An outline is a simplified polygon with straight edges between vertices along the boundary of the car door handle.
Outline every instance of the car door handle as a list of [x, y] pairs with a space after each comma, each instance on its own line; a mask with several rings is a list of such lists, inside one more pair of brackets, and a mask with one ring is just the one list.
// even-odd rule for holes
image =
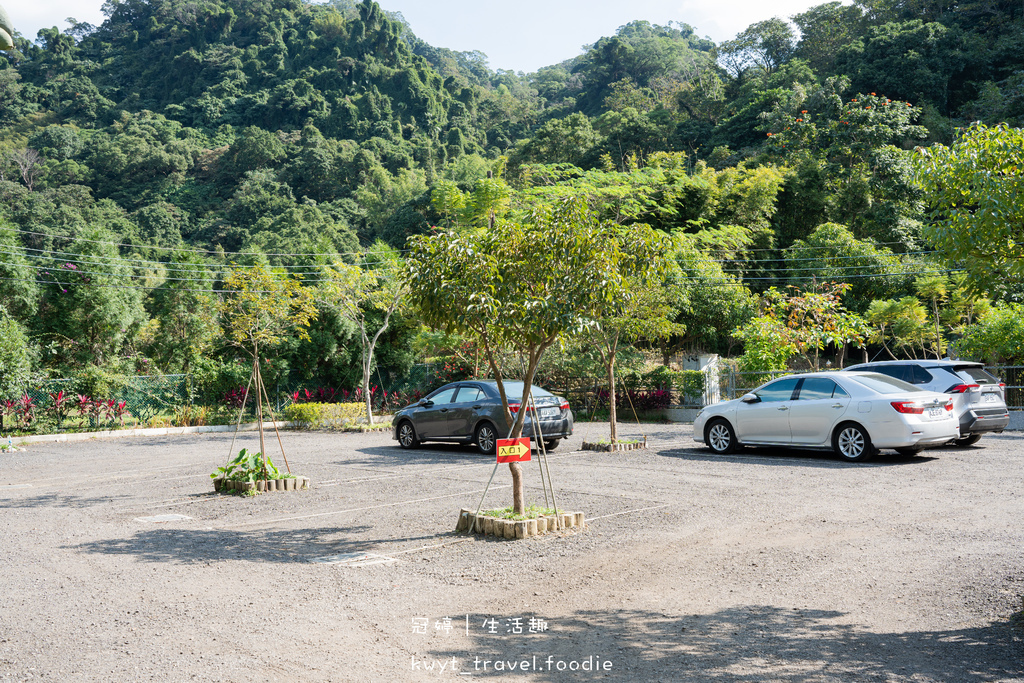
[[448, 410], [447, 408], [443, 408], [439, 411], [442, 412], [448, 412]]
[[843, 404], [841, 403], [837, 403], [832, 405], [832, 408], [838, 409], [843, 407]]
[[789, 407], [787, 406], [780, 406], [778, 409], [778, 410], [783, 411], [789, 410]]
[[483, 406], [481, 405], [476, 405], [472, 407], [474, 408], [472, 409], [477, 410], [483, 408]]

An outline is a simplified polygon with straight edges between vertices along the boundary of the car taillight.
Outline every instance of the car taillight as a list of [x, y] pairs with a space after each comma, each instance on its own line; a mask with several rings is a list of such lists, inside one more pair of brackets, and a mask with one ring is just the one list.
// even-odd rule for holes
[[569, 405], [568, 401], [563, 400], [559, 405], [559, 409], [563, 411], [568, 410], [570, 406]]
[[946, 411], [952, 411], [953, 407], [953, 402], [951, 398], [945, 405], [944, 408], [945, 406]]
[[923, 406], [917, 404], [913, 401], [894, 401], [890, 403], [897, 412], [905, 414], [923, 414], [924, 410]]
[[953, 386], [944, 393], [954, 394], [963, 393], [980, 390], [980, 385], [976, 384], [959, 384]]
[[[516, 415], [520, 410], [521, 404], [518, 403], [509, 405], [509, 410], [512, 415]], [[526, 412], [529, 412], [533, 409], [528, 407]]]

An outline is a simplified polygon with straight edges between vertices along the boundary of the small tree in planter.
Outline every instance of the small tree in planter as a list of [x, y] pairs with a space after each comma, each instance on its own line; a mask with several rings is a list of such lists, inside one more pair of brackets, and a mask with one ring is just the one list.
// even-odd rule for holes
[[[511, 439], [521, 436], [528, 410], [519, 410], [513, 422], [499, 367], [494, 359], [494, 350], [502, 344], [519, 352], [527, 360], [521, 405], [527, 406], [536, 369], [545, 351], [563, 335], [582, 333], [612, 306], [626, 278], [647, 265], [629, 256], [622, 246], [637, 226], [624, 227], [600, 220], [582, 198], [575, 197], [533, 207], [516, 219], [498, 217], [491, 229], [448, 230], [410, 239], [411, 252], [407, 262], [411, 301], [418, 306], [424, 320], [434, 327], [474, 337], [482, 344], [503, 402]], [[521, 464], [511, 462], [514, 514], [523, 514], [526, 506]]]
[[[668, 303], [658, 272], [664, 262], [660, 254], [653, 250], [648, 256], [651, 269], [641, 275], [623, 278], [618, 296], [608, 308], [606, 313], [590, 331], [589, 335], [599, 353], [607, 374], [609, 401], [610, 443], [617, 444], [617, 421], [615, 364], [620, 342], [653, 341], [686, 331], [684, 326], [669, 319], [675, 313]], [[657, 243], [652, 239], [651, 244]]]
[[308, 339], [307, 329], [317, 314], [312, 293], [295, 278], [282, 271], [272, 271], [262, 263], [247, 267], [237, 267], [231, 270], [224, 282], [225, 296], [219, 307], [226, 335], [230, 343], [250, 355], [254, 361], [250, 382], [256, 392], [256, 410], [261, 451], [266, 471], [266, 452], [263, 427], [263, 407], [265, 399], [269, 410], [270, 401], [263, 383], [260, 367], [260, 354], [280, 344], [287, 332], [294, 331], [300, 339]]

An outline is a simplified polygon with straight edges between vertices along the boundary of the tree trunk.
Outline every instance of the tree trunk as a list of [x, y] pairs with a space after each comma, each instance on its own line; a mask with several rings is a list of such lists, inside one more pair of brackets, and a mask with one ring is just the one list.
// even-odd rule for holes
[[932, 300], [935, 323], [936, 345], [936, 358], [940, 360], [942, 356], [941, 351], [941, 338], [939, 320], [939, 313], [937, 303], [937, 299], [933, 298]]
[[610, 441], [612, 444], [617, 443], [617, 420], [615, 372], [615, 356], [614, 351], [609, 355], [607, 364], [609, 395], [609, 403]]
[[[540, 359], [545, 350], [553, 343], [554, 339], [550, 339], [528, 350], [528, 363], [523, 381], [524, 385], [519, 410], [509, 438], [519, 438], [522, 434], [528, 409], [528, 402], [536, 369]], [[509, 463], [512, 476], [513, 502], [513, 510], [515, 514], [525, 514], [525, 492], [520, 463]], [[533, 438], [543, 438], [543, 434], [535, 434]]]
[[254, 346], [254, 350], [256, 354], [253, 371], [253, 382], [256, 386], [256, 416], [258, 424], [259, 440], [263, 464], [264, 478], [267, 476], [267, 467], [266, 462], [267, 458], [263, 426], [263, 416], [262, 409], [263, 403], [261, 389], [262, 391], [262, 381], [258, 357], [258, 346]]
[[513, 509], [516, 514], [525, 514], [525, 490], [522, 472], [522, 468], [520, 462], [510, 462], [509, 467], [512, 477]]
[[372, 406], [369, 388], [371, 357], [372, 351], [369, 339], [365, 330], [365, 323], [360, 320], [360, 328], [363, 345], [362, 360], [362, 388], [364, 395], [367, 423], [369, 425], [373, 425]]
[[844, 343], [839, 345], [839, 352], [837, 356], [837, 367], [842, 370], [843, 367], [847, 345], [848, 344]]

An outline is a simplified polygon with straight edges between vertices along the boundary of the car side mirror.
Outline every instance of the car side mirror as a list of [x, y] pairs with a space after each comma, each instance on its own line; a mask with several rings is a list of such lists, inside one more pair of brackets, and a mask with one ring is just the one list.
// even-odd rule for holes
[[432, 401], [428, 399], [422, 399], [416, 404], [422, 407], [429, 407], [433, 405], [433, 401]]
[[748, 393], [741, 397], [741, 401], [745, 403], [750, 404], [756, 403], [762, 401], [757, 395], [752, 393]]

